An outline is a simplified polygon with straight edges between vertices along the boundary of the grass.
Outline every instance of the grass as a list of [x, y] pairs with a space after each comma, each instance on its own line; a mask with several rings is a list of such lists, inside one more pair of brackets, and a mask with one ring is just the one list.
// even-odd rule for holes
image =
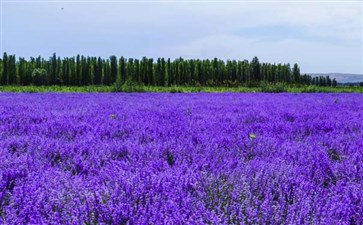
[[82, 92], [86, 93], [93, 92], [158, 92], [181, 93], [206, 92], [234, 92], [243, 93], [266, 92], [270, 92], [277, 93], [281, 92], [298, 93], [363, 93], [363, 87], [323, 87], [313, 86], [291, 87], [278, 85], [278, 86], [247, 87], [202, 87], [180, 86], [163, 87], [157, 86], [144, 86], [140, 85], [132, 86], [127, 86], [123, 85], [116, 88], [115, 86], [0, 86], [0, 92], [26, 92], [30, 93], [43, 92]]

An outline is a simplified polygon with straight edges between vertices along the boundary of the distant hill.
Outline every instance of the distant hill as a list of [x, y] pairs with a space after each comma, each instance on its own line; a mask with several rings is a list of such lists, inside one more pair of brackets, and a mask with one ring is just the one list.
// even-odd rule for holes
[[363, 82], [363, 74], [357, 74], [339, 73], [307, 73], [314, 77], [321, 76], [328, 76], [333, 79], [334, 78], [336, 79], [338, 83], [350, 83]]

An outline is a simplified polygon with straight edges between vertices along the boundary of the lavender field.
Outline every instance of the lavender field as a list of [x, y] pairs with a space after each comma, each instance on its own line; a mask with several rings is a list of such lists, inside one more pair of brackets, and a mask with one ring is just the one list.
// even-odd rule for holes
[[363, 95], [359, 94], [171, 94], [54, 94], [20, 94], [0, 93], [0, 224], [363, 224]]

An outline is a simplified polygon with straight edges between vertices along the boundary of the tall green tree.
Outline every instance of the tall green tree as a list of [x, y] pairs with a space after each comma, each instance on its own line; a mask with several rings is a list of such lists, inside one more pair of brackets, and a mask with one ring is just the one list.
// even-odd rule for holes
[[20, 85], [24, 85], [25, 84], [26, 70], [26, 64], [27, 64], [25, 60], [25, 59], [20, 57], [19, 60], [18, 68], [19, 82]]
[[118, 67], [117, 64], [117, 57], [115, 56], [111, 56], [110, 59], [110, 79], [109, 83], [112, 84], [115, 82], [116, 82], [117, 77], [117, 73], [118, 69], [116, 68]]
[[251, 62], [251, 71], [252, 81], [260, 81], [261, 79], [261, 69], [260, 71], [261, 67], [259, 61], [260, 60], [256, 57], [254, 57]]
[[51, 62], [51, 69], [49, 71], [50, 77], [49, 81], [50, 85], [52, 85], [56, 84], [57, 70], [57, 60], [56, 53], [53, 53], [53, 55], [50, 60]]
[[140, 73], [140, 61], [137, 59], [135, 59], [135, 80], [138, 84], [142, 83]]
[[76, 86], [80, 84], [81, 70], [81, 56], [78, 54], [76, 57], [76, 74], [74, 78], [74, 84], [72, 85], [76, 85]]
[[84, 85], [90, 85], [91, 78], [90, 75], [90, 58], [88, 57], [86, 58], [82, 58], [82, 71], [81, 84]]
[[107, 61], [103, 61], [104, 68], [103, 71], [104, 69], [103, 83], [106, 85], [110, 85], [111, 83], [110, 75], [111, 76], [110, 64], [109, 60], [105, 60]]
[[295, 63], [293, 67], [293, 71], [292, 74], [294, 83], [298, 84], [302, 81], [300, 80], [301, 78], [300, 69], [298, 65], [298, 64]]
[[172, 64], [170, 58], [168, 58], [167, 63], [167, 86], [171, 86], [173, 82], [173, 77]]
[[166, 62], [164, 58], [162, 58], [161, 61], [161, 71], [160, 84], [161, 86], [165, 86], [166, 80], [167, 75]]
[[128, 61], [126, 68], [127, 66], [126, 80], [133, 81], [135, 81], [134, 63], [134, 59], [133, 58], [129, 58]]
[[123, 57], [121, 57], [119, 61], [120, 71], [120, 77], [121, 83], [124, 83], [126, 80], [126, 59]]
[[98, 56], [97, 63], [95, 66], [94, 83], [96, 85], [101, 85], [102, 83], [102, 78], [103, 64], [102, 59], [99, 57]]
[[61, 85], [69, 85], [69, 65], [68, 60], [69, 59], [65, 58], [62, 63], [62, 70], [60, 82]]
[[9, 71], [8, 78], [8, 83], [12, 85], [13, 85], [17, 84], [17, 80], [16, 65], [16, 60], [15, 55], [9, 55], [8, 68], [9, 68], [8, 71]]
[[9, 57], [6, 52], [4, 52], [3, 57], [3, 67], [1, 80], [2, 85], [8, 85], [9, 83]]
[[153, 59], [151, 58], [148, 59], [147, 71], [147, 75], [149, 82], [150, 85], [155, 85], [154, 80], [153, 62]]

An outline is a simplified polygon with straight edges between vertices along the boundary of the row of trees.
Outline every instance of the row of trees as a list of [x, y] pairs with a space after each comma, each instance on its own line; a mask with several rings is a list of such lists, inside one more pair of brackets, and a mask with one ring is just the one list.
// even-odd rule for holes
[[250, 63], [247, 59], [243, 61], [229, 60], [225, 61], [215, 58], [211, 60], [187, 59], [180, 58], [173, 60], [161, 58], [155, 59], [144, 57], [141, 59], [126, 58], [113, 56], [107, 59], [77, 55], [76, 57], [64, 58], [57, 57], [55, 53], [47, 60], [41, 57], [26, 59], [20, 57], [17, 61], [15, 56], [4, 53], [0, 63], [1, 78], [0, 85], [67, 85], [71, 86], [94, 85], [111, 85], [117, 81], [122, 83], [129, 82], [142, 85], [161, 86], [183, 85], [196, 86], [218, 86], [257, 85], [261, 82], [296, 84], [326, 86], [336, 86], [336, 81], [332, 80], [328, 77], [320, 77], [314, 78], [307, 74], [301, 75], [299, 67], [296, 63], [291, 69], [290, 64], [280, 64], [260, 63], [257, 57], [254, 57]]

